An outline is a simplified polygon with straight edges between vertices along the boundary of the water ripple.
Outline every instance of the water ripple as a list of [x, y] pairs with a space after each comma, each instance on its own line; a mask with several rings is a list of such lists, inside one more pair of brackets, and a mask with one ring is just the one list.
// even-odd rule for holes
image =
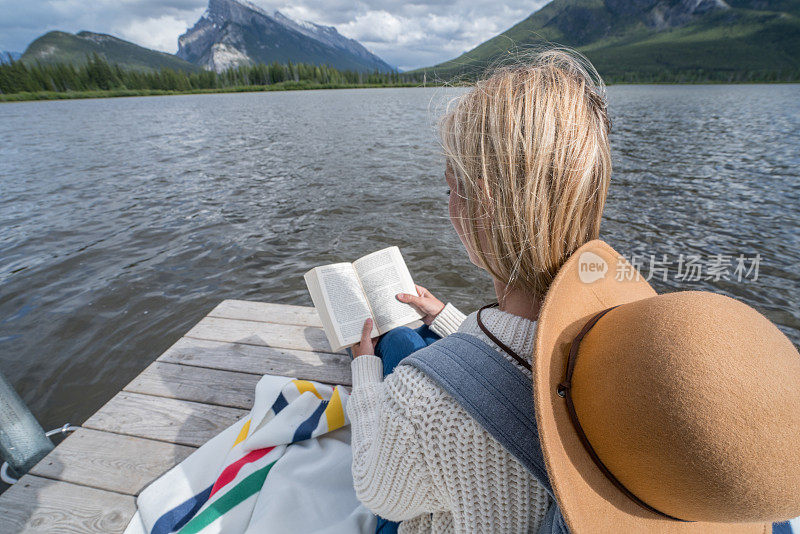
[[[456, 90], [386, 89], [183, 96], [2, 104], [0, 111], [0, 364], [45, 426], [84, 420], [222, 299], [237, 298], [310, 305], [301, 274], [319, 263], [352, 259], [386, 245], [400, 245], [416, 280], [468, 312], [493, 298], [490, 280], [469, 263], [449, 223], [442, 159], [432, 133], [437, 111]], [[762, 264], [757, 282], [653, 280], [657, 290], [710, 289], [743, 299], [767, 315], [798, 343], [800, 339], [800, 214], [800, 85], [750, 86], [616, 86], [609, 89], [613, 124], [614, 176], [604, 224], [604, 237], [625, 255], [761, 254]]]

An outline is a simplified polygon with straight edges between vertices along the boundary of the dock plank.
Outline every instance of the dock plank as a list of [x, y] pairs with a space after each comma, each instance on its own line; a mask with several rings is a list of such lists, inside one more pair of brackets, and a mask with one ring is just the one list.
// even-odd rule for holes
[[232, 300], [222, 302], [113, 398], [0, 497], [0, 532], [123, 532], [135, 510], [135, 498], [147, 485], [187, 457], [192, 451], [247, 414], [252, 405], [256, 383], [263, 374], [290, 376], [332, 384], [351, 385], [350, 358], [345, 351], [332, 352], [314, 307]]
[[84, 427], [97, 430], [157, 440], [183, 445], [198, 447], [244, 416], [249, 411], [235, 408], [210, 405], [194, 402], [140, 394], [123, 391], [119, 393], [84, 423]]
[[85, 534], [98, 533], [107, 534], [122, 533], [136, 510], [134, 497], [60, 481], [55, 481], [31, 475], [25, 475], [2, 495], [0, 502], [0, 517], [2, 521], [3, 532], [32, 534], [37, 533], [66, 533]]
[[267, 374], [286, 376], [332, 384], [351, 385], [350, 357], [344, 354], [295, 350], [244, 344], [204, 340], [184, 337], [179, 340], [159, 357], [160, 362], [171, 363], [256, 374], [260, 375]]
[[157, 361], [148, 367], [130, 383], [125, 387], [124, 391], [224, 406], [247, 409], [252, 408], [256, 384], [260, 381], [261, 375], [182, 365]]
[[[267, 323], [214, 317], [205, 317], [183, 337], [189, 337], [214, 341], [221, 341], [279, 348], [313, 351], [333, 352], [322, 328], [307, 326]], [[339, 352], [345, 355], [345, 350]]]
[[31, 474], [43, 477], [130, 495], [136, 495], [153, 480], [161, 475], [184, 459], [196, 449], [191, 447], [81, 428], [69, 436], [31, 470]]
[[225, 300], [215, 307], [207, 316], [212, 317], [246, 320], [282, 324], [291, 324], [305, 326], [322, 327], [317, 311], [312, 307], [239, 300]]

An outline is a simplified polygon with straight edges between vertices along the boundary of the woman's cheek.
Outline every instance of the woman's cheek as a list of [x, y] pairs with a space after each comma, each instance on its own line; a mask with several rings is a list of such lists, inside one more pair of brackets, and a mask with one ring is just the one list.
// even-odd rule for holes
[[453, 226], [467, 253], [470, 260], [473, 264], [478, 265], [477, 260], [473, 252], [464, 236], [464, 220], [456, 200], [453, 196], [456, 192], [452, 190], [449, 202], [449, 207], [450, 219]]
[[462, 222], [458, 214], [458, 211], [456, 206], [456, 202], [453, 196], [455, 192], [451, 190], [451, 193], [449, 199], [449, 213], [451, 222], [463, 244], [463, 239]]

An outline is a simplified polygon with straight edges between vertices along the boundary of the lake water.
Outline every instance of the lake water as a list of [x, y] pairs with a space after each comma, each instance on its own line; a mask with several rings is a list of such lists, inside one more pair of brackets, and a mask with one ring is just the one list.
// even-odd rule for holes
[[[420, 88], [207, 95], [0, 104], [0, 366], [46, 428], [82, 422], [223, 299], [233, 298], [311, 305], [302, 277], [305, 270], [322, 263], [348, 260], [389, 245], [399, 245], [417, 282], [468, 313], [493, 299], [491, 281], [469, 263], [447, 218], [447, 189], [432, 127], [445, 99], [458, 91]], [[647, 274], [651, 255], [668, 263], [651, 281], [657, 290], [710, 289], [743, 299], [773, 320], [798, 344], [800, 331], [800, 85], [610, 86], [614, 172], [603, 230], [604, 238], [629, 258], [642, 260]], [[728, 256], [731, 279], [704, 279], [715, 256]], [[697, 281], [685, 268], [695, 254], [707, 269]], [[750, 272], [737, 281], [734, 268], [742, 255]], [[756, 280], [751, 259], [760, 254]]]

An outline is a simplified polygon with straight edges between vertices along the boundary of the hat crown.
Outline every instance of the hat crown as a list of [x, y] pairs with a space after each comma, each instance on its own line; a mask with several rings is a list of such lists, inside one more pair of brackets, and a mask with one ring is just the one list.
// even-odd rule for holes
[[797, 497], [800, 477], [800, 356], [792, 343], [771, 322], [748, 305], [722, 295], [694, 291], [659, 295], [624, 304], [605, 314], [581, 341], [572, 382], [571, 394], [582, 429], [601, 461], [628, 490], [652, 507], [671, 516], [693, 521], [757, 522], [798, 516]]

